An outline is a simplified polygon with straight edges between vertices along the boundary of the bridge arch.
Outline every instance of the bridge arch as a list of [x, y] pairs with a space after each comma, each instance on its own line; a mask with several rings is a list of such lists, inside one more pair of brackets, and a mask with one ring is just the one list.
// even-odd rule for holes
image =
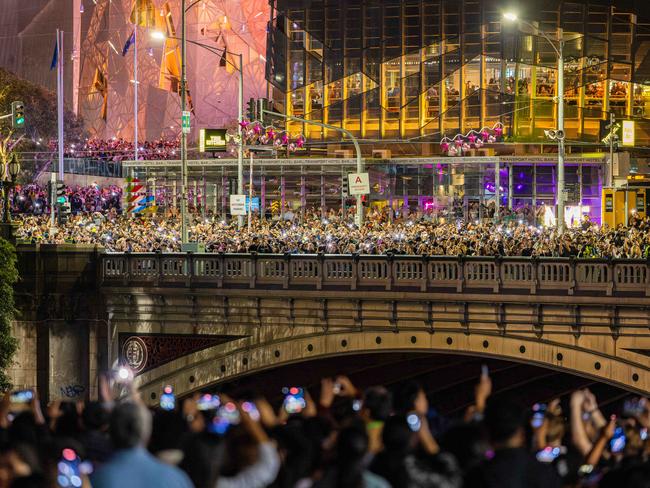
[[531, 364], [578, 375], [624, 388], [642, 394], [650, 392], [650, 373], [643, 355], [620, 348], [616, 356], [595, 349], [592, 341], [585, 341], [581, 344], [570, 344], [540, 339], [532, 335], [520, 335], [467, 332], [453, 330], [432, 332], [420, 330], [401, 331], [397, 332], [378, 329], [359, 331], [349, 330], [314, 334], [272, 341], [254, 346], [246, 345], [244, 339], [239, 348], [234, 343], [227, 352], [223, 346], [217, 346], [194, 353], [142, 374], [136, 380], [146, 402], [155, 404], [162, 387], [167, 384], [173, 385], [178, 395], [199, 391], [221, 383], [268, 369], [290, 364], [343, 355], [396, 352], [438, 353], [480, 356]]

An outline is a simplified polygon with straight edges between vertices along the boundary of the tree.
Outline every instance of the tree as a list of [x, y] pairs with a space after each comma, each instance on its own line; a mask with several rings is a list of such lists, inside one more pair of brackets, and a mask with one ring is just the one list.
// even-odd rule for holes
[[4, 239], [0, 238], [0, 391], [5, 391], [12, 386], [7, 375], [7, 369], [13, 364], [13, 358], [18, 346], [18, 342], [12, 334], [12, 323], [16, 314], [13, 285], [18, 281], [17, 261], [16, 252], [14, 246]]
[[[41, 138], [45, 142], [57, 138], [57, 101], [56, 94], [35, 84], [20, 78], [8, 71], [0, 68], [0, 114], [7, 114], [11, 112], [11, 102], [18, 100], [23, 101], [25, 105], [25, 131], [26, 139], [22, 145], [29, 144], [29, 140], [37, 140]], [[80, 142], [84, 137], [83, 123], [82, 119], [69, 110], [64, 110], [64, 132], [67, 142]], [[11, 128], [11, 122], [8, 118], [0, 122], [0, 132], [5, 133]]]

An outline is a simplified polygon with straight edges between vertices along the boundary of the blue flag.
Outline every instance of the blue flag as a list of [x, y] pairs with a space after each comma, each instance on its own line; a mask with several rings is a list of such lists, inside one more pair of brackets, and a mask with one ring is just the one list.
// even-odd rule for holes
[[52, 60], [50, 68], [50, 70], [55, 70], [58, 64], [58, 40], [55, 44]]
[[128, 52], [131, 46], [131, 45], [135, 43], [135, 30], [127, 40], [123, 48], [122, 55], [125, 57]]

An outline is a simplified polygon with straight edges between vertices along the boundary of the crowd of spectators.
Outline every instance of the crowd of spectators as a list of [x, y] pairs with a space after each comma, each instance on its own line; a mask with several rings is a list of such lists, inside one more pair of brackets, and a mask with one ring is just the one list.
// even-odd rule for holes
[[[75, 158], [92, 158], [120, 162], [118, 161], [130, 160], [134, 160], [134, 142], [115, 137], [107, 140], [95, 138], [87, 139], [84, 143], [70, 144], [66, 145], [64, 152], [66, 157]], [[180, 144], [178, 140], [161, 138], [156, 140], [141, 142], [138, 148], [138, 160], [166, 160], [177, 159], [180, 149]], [[56, 152], [56, 140], [48, 144], [51, 150]]]
[[[352, 224], [350, 218], [332, 210], [324, 218], [319, 211], [307, 212], [301, 220], [292, 214], [285, 214], [285, 219], [261, 220], [254, 217], [250, 230], [246, 224], [240, 230], [235, 221], [227, 222], [211, 216], [200, 218], [194, 213], [189, 230], [190, 241], [204, 242], [207, 252], [224, 252], [360, 254], [497, 256], [520, 256], [602, 258], [650, 258], [650, 219], [633, 219], [628, 227], [611, 228], [594, 226], [586, 218], [581, 226], [568, 229], [562, 234], [552, 227], [534, 226], [523, 221], [511, 220], [506, 224], [457, 221], [447, 222], [398, 217], [391, 222], [386, 221], [385, 214], [370, 211], [361, 229]], [[35, 242], [98, 244], [113, 252], [171, 252], [180, 250], [180, 220], [176, 214], [139, 216], [120, 215], [114, 207], [109, 212], [80, 214], [71, 217], [52, 235], [47, 216], [21, 215], [17, 238]]]
[[[122, 189], [119, 185], [106, 185], [101, 187], [97, 185], [87, 186], [69, 186], [65, 188], [65, 195], [69, 201], [72, 214], [85, 213], [106, 212], [112, 209], [119, 211], [121, 207]], [[48, 216], [50, 210], [48, 188], [34, 183], [24, 185], [17, 185], [10, 194], [10, 203], [12, 215], [19, 215]]]
[[100, 401], [54, 402], [42, 406], [35, 391], [7, 393], [0, 405], [0, 487], [188, 488], [515, 488], [608, 487], [646, 488], [650, 482], [649, 400], [629, 396], [605, 416], [592, 392], [585, 388], [558, 398], [538, 399], [545, 402], [527, 406], [508, 394], [492, 395], [492, 381], [485, 366], [475, 385], [473, 403], [456, 418], [443, 418], [421, 385], [408, 379], [390, 390], [377, 384], [361, 391], [345, 375], [320, 380], [320, 388], [286, 387], [269, 401], [250, 389], [198, 393], [183, 399], [175, 397], [172, 386], [163, 387], [157, 408], [147, 408], [129, 382], [130, 372], [115, 371], [113, 387], [105, 376], [100, 382]]

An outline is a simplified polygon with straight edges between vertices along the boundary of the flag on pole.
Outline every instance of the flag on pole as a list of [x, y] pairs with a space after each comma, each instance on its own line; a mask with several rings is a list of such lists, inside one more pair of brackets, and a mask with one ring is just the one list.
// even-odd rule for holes
[[130, 48], [135, 42], [135, 29], [127, 40], [123, 48], [122, 55], [122, 56], [126, 56]]
[[58, 36], [57, 34], [57, 39], [55, 42], [54, 50], [50, 68], [50, 70], [55, 70], [58, 64]]

